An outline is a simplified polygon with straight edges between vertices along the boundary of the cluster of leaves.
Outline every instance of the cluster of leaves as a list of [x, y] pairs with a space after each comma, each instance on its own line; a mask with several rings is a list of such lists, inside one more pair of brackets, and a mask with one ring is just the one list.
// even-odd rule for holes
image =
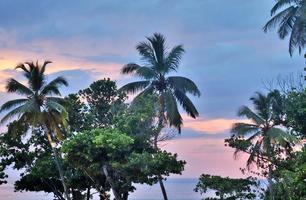
[[117, 129], [103, 128], [105, 129], [96, 129], [86, 132], [77, 134], [64, 142], [62, 149], [68, 162], [78, 169], [87, 171], [87, 173], [92, 174], [90, 172], [104, 174], [102, 170], [105, 165], [109, 171], [109, 175], [115, 184], [115, 188], [124, 196], [124, 194], [135, 189], [132, 185], [132, 183], [142, 183], [153, 184], [157, 182], [156, 175], [168, 175], [171, 173], [181, 173], [185, 163], [184, 161], [177, 161], [177, 156], [164, 151], [157, 151], [152, 148], [140, 149], [139, 146], [135, 146], [135, 139]]
[[[93, 189], [97, 191], [101, 199], [109, 199], [108, 193], [112, 187], [102, 168], [107, 165], [109, 177], [113, 180], [115, 187], [122, 196], [122, 199], [127, 199], [128, 193], [135, 190], [132, 183], [153, 184], [159, 180], [158, 176], [168, 176], [172, 173], [180, 174], [184, 170], [185, 161], [177, 160], [177, 155], [156, 149], [152, 147], [152, 138], [159, 130], [156, 125], [156, 112], [154, 104], [156, 100], [154, 96], [139, 97], [129, 105], [124, 103], [126, 95], [118, 93], [115, 82], [105, 79], [93, 83], [89, 88], [68, 96], [65, 102], [66, 109], [69, 114], [68, 123], [70, 130], [67, 134], [61, 148], [61, 152], [58, 160], [63, 169], [66, 184], [72, 199], [91, 199]], [[7, 176], [3, 171], [10, 166], [17, 170], [25, 169], [20, 178], [15, 183], [15, 191], [43, 191], [49, 193], [53, 193], [55, 198], [61, 200], [65, 199], [64, 192], [56, 167], [51, 148], [41, 126], [34, 127], [20, 121], [15, 121], [9, 125], [7, 132], [1, 135], [0, 155], [1, 183], [6, 183]]]
[[294, 146], [300, 145], [304, 145], [302, 141], [305, 139], [306, 112], [306, 88], [298, 91], [293, 88], [291, 91], [284, 93], [277, 91], [272, 91], [266, 95], [259, 94], [256, 98], [251, 98], [254, 104], [255, 112], [247, 107], [242, 107], [239, 112], [239, 115], [245, 116], [250, 119], [253, 123], [237, 123], [232, 127], [233, 136], [225, 140], [226, 145], [236, 149], [235, 155], [240, 152], [249, 154], [249, 158], [247, 161], [247, 169], [254, 163], [261, 171], [261, 175], [267, 177], [269, 184], [265, 196], [266, 199], [283, 199], [289, 197], [285, 199], [294, 199], [298, 200], [306, 197], [305, 193], [300, 190], [306, 189], [305, 174], [305, 148], [297, 153], [293, 152]]
[[208, 192], [206, 191], [211, 190], [215, 191], [215, 196], [217, 197], [209, 197], [204, 199], [207, 200], [236, 200], [251, 199], [255, 199], [259, 196], [260, 192], [259, 187], [259, 182], [257, 181], [253, 178], [249, 177], [245, 179], [239, 178], [241, 179], [234, 179], [227, 177], [215, 176], [206, 174], [202, 174], [200, 177], [198, 182], [194, 191], [199, 192], [202, 194]]
[[[0, 139], [1, 143], [0, 148], [1, 159], [0, 160], [0, 166], [2, 175], [1, 178], [1, 183], [6, 183], [6, 178], [8, 178], [4, 171], [6, 168], [11, 167], [16, 170], [21, 170], [25, 171], [21, 175], [20, 179], [15, 182], [15, 191], [41, 191], [49, 193], [53, 193], [56, 199], [63, 200], [63, 187], [56, 169], [54, 159], [51, 148], [41, 128], [29, 129], [29, 125], [18, 121], [13, 121], [8, 128], [8, 132], [1, 134]], [[70, 167], [64, 160], [60, 159], [61, 164], [65, 170], [65, 176], [68, 184], [71, 188], [73, 199], [82, 199], [77, 197], [83, 196], [86, 190], [92, 186], [89, 180], [82, 172]]]
[[[305, 199], [306, 195], [306, 179], [305, 181], [306, 175], [306, 146], [300, 151], [296, 152], [289, 158], [282, 162], [274, 172], [273, 171], [276, 181], [273, 186], [274, 188], [274, 199], [279, 200], [284, 199], [301, 200]], [[267, 197], [270, 195], [266, 195]]]
[[305, 123], [306, 115], [306, 89], [302, 90], [304, 91], [294, 91], [294, 90], [288, 93], [285, 97], [285, 101], [284, 112], [286, 115], [285, 126], [292, 128], [293, 131], [302, 138], [306, 138], [306, 121]]
[[101, 128], [109, 126], [113, 123], [113, 119], [117, 111], [124, 108], [125, 104], [126, 96], [124, 93], [119, 93], [115, 82], [108, 79], [103, 79], [93, 82], [87, 89], [81, 90], [75, 94], [71, 94], [66, 97], [67, 102], [66, 109], [69, 114], [68, 117], [68, 123], [71, 131], [76, 132], [93, 129], [94, 128]]

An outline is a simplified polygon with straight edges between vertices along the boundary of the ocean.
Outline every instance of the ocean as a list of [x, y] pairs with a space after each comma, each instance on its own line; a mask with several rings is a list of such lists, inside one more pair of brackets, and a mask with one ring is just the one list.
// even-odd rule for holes
[[[194, 188], [197, 182], [197, 179], [189, 178], [171, 178], [165, 181], [165, 186], [167, 190], [168, 194], [169, 200], [197, 200], [201, 199], [201, 195], [193, 191]], [[0, 200], [52, 200], [52, 195], [44, 193], [30, 192], [14, 192], [13, 185], [8, 184], [6, 185], [0, 185]], [[131, 193], [129, 200], [162, 200], [162, 195], [158, 184], [152, 186], [144, 185], [135, 185], [137, 189], [134, 193]]]

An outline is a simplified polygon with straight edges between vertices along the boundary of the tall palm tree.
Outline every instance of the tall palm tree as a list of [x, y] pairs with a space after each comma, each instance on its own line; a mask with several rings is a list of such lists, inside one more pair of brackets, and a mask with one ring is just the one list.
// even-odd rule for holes
[[[270, 29], [274, 28], [279, 25], [278, 34], [281, 39], [283, 39], [290, 34], [289, 45], [289, 52], [292, 57], [294, 49], [297, 48], [299, 49], [299, 53], [301, 53], [302, 49], [305, 48], [306, 42], [306, 0], [277, 0], [276, 3], [271, 10], [271, 16], [273, 16], [266, 24], [263, 29], [266, 33]], [[277, 12], [284, 7], [284, 9], [278, 13]]]
[[70, 199], [64, 178], [63, 171], [58, 160], [58, 154], [56, 148], [56, 141], [63, 136], [61, 130], [66, 124], [67, 114], [63, 105], [64, 100], [59, 97], [61, 94], [58, 88], [63, 85], [66, 86], [68, 85], [67, 81], [62, 77], [58, 77], [46, 84], [45, 70], [47, 65], [52, 62], [46, 60], [42, 65], [32, 63], [34, 62], [29, 62], [17, 65], [16, 69], [22, 69], [24, 77], [27, 79], [27, 86], [12, 78], [7, 81], [6, 87], [7, 93], [14, 93], [25, 97], [9, 101], [3, 104], [0, 109], [0, 112], [9, 111], [1, 120], [2, 124], [15, 117], [19, 120], [27, 123], [32, 126], [41, 127], [43, 128], [45, 133], [52, 148], [55, 160], [63, 187], [65, 192], [65, 198]]
[[[145, 95], [154, 93], [158, 96], [159, 112], [159, 121], [158, 123], [159, 127], [163, 127], [166, 123], [177, 128], [180, 133], [183, 121], [178, 108], [179, 103], [188, 115], [194, 118], [198, 117], [199, 113], [187, 95], [188, 93], [196, 96], [200, 96], [200, 92], [195, 83], [191, 80], [187, 78], [179, 76], [168, 76], [169, 73], [177, 71], [184, 51], [183, 45], [174, 46], [168, 53], [166, 45], [165, 37], [159, 33], [155, 33], [152, 37], [147, 37], [148, 41], [140, 42], [136, 47], [137, 50], [141, 57], [143, 64], [141, 65], [134, 63], [129, 63], [122, 68], [122, 74], [133, 74], [145, 80], [143, 80], [129, 83], [123, 86], [120, 90], [131, 93], [136, 93], [141, 92], [137, 95]], [[168, 198], [160, 176], [159, 180], [163, 194], [165, 200]], [[157, 145], [159, 133], [154, 136], [154, 147], [158, 149]]]
[[250, 99], [253, 103], [255, 110], [251, 110], [249, 107], [245, 106], [241, 107], [237, 114], [240, 116], [246, 117], [252, 122], [248, 123], [235, 123], [231, 131], [234, 135], [231, 137], [238, 138], [243, 138], [243, 140], [247, 146], [242, 146], [242, 148], [237, 148], [235, 154], [235, 155], [241, 151], [248, 153], [249, 157], [247, 161], [247, 169], [254, 163], [261, 167], [263, 163], [268, 163], [268, 174], [269, 190], [272, 197], [273, 197], [272, 180], [272, 175], [273, 165], [271, 161], [275, 155], [278, 147], [287, 147], [294, 140], [293, 136], [289, 135], [284, 129], [280, 127], [277, 118], [279, 113], [277, 110], [281, 106], [281, 102], [275, 100], [279, 100], [277, 92], [272, 92], [267, 95], [256, 93], [256, 95]]

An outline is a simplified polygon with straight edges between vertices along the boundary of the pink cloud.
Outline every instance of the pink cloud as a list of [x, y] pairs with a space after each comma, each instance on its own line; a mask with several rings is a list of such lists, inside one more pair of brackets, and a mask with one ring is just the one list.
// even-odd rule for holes
[[245, 167], [247, 155], [243, 154], [242, 153], [236, 161], [233, 156], [234, 149], [224, 146], [224, 139], [215, 139], [195, 138], [190, 139], [176, 139], [164, 142], [161, 145], [163, 149], [173, 152], [178, 154], [179, 159], [185, 160], [187, 163], [184, 171], [182, 177], [190, 178], [199, 177], [201, 173], [206, 173], [224, 176], [237, 177], [244, 177], [238, 168]]
[[239, 122], [245, 122], [245, 123], [249, 122], [249, 120], [237, 119], [218, 118], [214, 119], [207, 119], [201, 118], [193, 119], [183, 114], [184, 124], [183, 126], [186, 128], [193, 129], [191, 130], [202, 132], [214, 134], [215, 133], [219, 133], [230, 130], [233, 124]]

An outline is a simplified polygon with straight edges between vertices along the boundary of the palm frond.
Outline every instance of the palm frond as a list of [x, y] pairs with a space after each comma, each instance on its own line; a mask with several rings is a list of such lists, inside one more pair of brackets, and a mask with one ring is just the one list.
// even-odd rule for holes
[[137, 50], [141, 56], [141, 60], [146, 62], [148, 64], [154, 66], [156, 65], [157, 61], [155, 58], [155, 54], [153, 49], [151, 45], [149, 44], [151, 43], [145, 42], [140, 42], [136, 47]]
[[254, 146], [249, 150], [251, 150], [248, 160], [247, 158], [247, 162], [246, 165], [249, 170], [251, 166], [255, 161], [256, 163], [256, 159], [259, 157], [257, 156], [262, 154], [261, 153], [262, 140], [260, 140], [256, 142]]
[[178, 110], [178, 109], [175, 97], [173, 96], [171, 92], [167, 91], [163, 93], [165, 105], [165, 107], [167, 119], [169, 122], [170, 126], [174, 126], [175, 127], [181, 132], [181, 126], [183, 123], [182, 117], [181, 116]]
[[232, 128], [231, 131], [233, 133], [237, 136], [244, 136], [251, 135], [258, 131], [259, 127], [257, 125], [245, 123], [235, 123]]
[[175, 90], [174, 92], [174, 96], [175, 96], [177, 100], [183, 108], [187, 113], [187, 114], [193, 118], [195, 118], [199, 116], [199, 114], [197, 110], [190, 99], [188, 97], [186, 94], [179, 90]]
[[[299, 49], [299, 53], [301, 53], [303, 48], [306, 46], [306, 24], [305, 20], [302, 19], [302, 17], [298, 17], [295, 21], [294, 25], [292, 28], [291, 37], [290, 35], [289, 44], [289, 52], [291, 56], [292, 56], [294, 49], [297, 48]], [[304, 18], [306, 18], [306, 13], [303, 13]]]
[[7, 81], [6, 88], [7, 92], [12, 93], [17, 93], [17, 94], [30, 96], [33, 95], [33, 91], [29, 88], [24, 85], [16, 80], [12, 78]]
[[15, 107], [20, 106], [20, 105], [25, 103], [25, 102], [29, 100], [27, 99], [14, 99], [16, 100], [12, 100], [7, 102], [2, 105], [0, 109], [0, 113], [4, 111], [9, 110]]
[[133, 73], [138, 76], [147, 79], [151, 79], [155, 77], [156, 75], [156, 74], [153, 69], [148, 67], [142, 66], [139, 65], [134, 63], [131, 63], [126, 65], [121, 69], [121, 73], [124, 74], [129, 74]]
[[146, 79], [151, 79], [157, 76], [157, 75], [153, 69], [148, 67], [141, 67], [137, 69], [136, 72], [137, 75]]
[[278, 0], [276, 4], [272, 7], [271, 12], [271, 16], [272, 16], [281, 8], [287, 5], [292, 5], [290, 4], [297, 2], [294, 0]]
[[44, 73], [46, 69], [46, 66], [51, 63], [53, 62], [51, 61], [45, 61], [41, 67], [41, 71], [40, 69], [41, 74], [45, 74]]
[[273, 127], [269, 129], [266, 134], [267, 134], [268, 137], [273, 140], [279, 143], [280, 144], [285, 144], [286, 142], [290, 142], [290, 143], [298, 141], [296, 140], [298, 139], [294, 136], [279, 128]]
[[150, 83], [150, 81], [135, 81], [137, 82], [132, 82], [125, 85], [119, 89], [119, 92], [124, 92], [131, 93], [133, 94], [138, 92], [146, 88]]
[[2, 118], [0, 123], [2, 124], [6, 122], [10, 119], [14, 117], [16, 117], [20, 118], [20, 116], [29, 114], [33, 115], [40, 112], [40, 108], [39, 107], [34, 100], [28, 100], [26, 103], [12, 110], [8, 113]]
[[168, 68], [176, 71], [179, 66], [182, 56], [182, 55], [185, 51], [182, 45], [178, 45], [173, 48], [172, 49], [169, 53], [166, 59], [165, 58], [166, 62], [166, 65]]
[[151, 85], [150, 85], [147, 87], [135, 97], [133, 101], [137, 101], [137, 98], [141, 98], [151, 94], [153, 94], [154, 90], [154, 87]]
[[247, 118], [252, 120], [253, 121], [258, 125], [265, 123], [265, 120], [263, 119], [255, 113], [249, 108], [247, 106], [243, 106], [239, 109], [238, 114], [238, 116], [248, 117]]
[[166, 49], [165, 42], [166, 39], [162, 34], [158, 33], [154, 33], [152, 37], [147, 37], [147, 38], [150, 42], [152, 47], [153, 47], [156, 60], [156, 61], [161, 65], [157, 67], [162, 67], [164, 63], [165, 53], [166, 53], [165, 50]]
[[47, 97], [47, 99], [55, 102], [59, 104], [64, 105], [70, 102], [67, 100], [67, 99], [59, 97]]
[[136, 70], [141, 67], [142, 66], [140, 66], [137, 64], [133, 63], [129, 63], [129, 64], [124, 65], [122, 69], [121, 68], [121, 73], [124, 74], [129, 74], [135, 72], [135, 70]]
[[16, 69], [22, 69], [24, 72], [24, 76], [28, 78], [30, 74], [30, 72], [23, 63], [18, 64], [15, 68]]
[[253, 133], [254, 134], [249, 137], [250, 138], [245, 139], [250, 142], [251, 142], [257, 138], [257, 137], [261, 136], [262, 132], [262, 130], [258, 130], [257, 132]]
[[292, 28], [294, 25], [295, 19], [295, 15], [298, 8], [293, 6], [289, 8], [288, 9], [288, 13], [284, 16], [279, 25], [278, 34], [281, 39], [283, 39], [288, 35], [291, 30], [292, 32]]
[[288, 13], [290, 13], [294, 7], [292, 6], [280, 12], [269, 20], [265, 25], [263, 28], [264, 32], [266, 32], [270, 29], [275, 28], [285, 17], [286, 15], [287, 17]]
[[60, 86], [65, 85], [63, 86], [68, 86], [68, 83], [64, 77], [58, 77], [56, 78], [50, 82], [45, 86], [43, 88], [41, 92], [41, 94], [45, 95], [50, 94], [55, 94], [60, 96], [61, 94], [58, 89]]
[[65, 106], [63, 106], [57, 102], [52, 100], [49, 98], [48, 98], [45, 104], [46, 107], [48, 111], [53, 112], [51, 111], [56, 111], [60, 113], [65, 112], [66, 112], [66, 109], [63, 107]]
[[26, 65], [27, 63], [29, 70], [28, 68], [29, 74], [27, 76], [28, 82], [30, 87], [33, 91], [37, 91], [41, 90], [41, 89], [45, 83], [45, 75], [42, 73], [41, 72], [40, 65], [39, 67], [38, 62], [36, 62], [36, 66], [33, 62], [26, 62]]
[[185, 93], [189, 93], [196, 96], [200, 96], [201, 94], [198, 88], [195, 83], [191, 80], [187, 78], [179, 76], [171, 76], [167, 78], [167, 81], [170, 87], [175, 90], [180, 90]]

